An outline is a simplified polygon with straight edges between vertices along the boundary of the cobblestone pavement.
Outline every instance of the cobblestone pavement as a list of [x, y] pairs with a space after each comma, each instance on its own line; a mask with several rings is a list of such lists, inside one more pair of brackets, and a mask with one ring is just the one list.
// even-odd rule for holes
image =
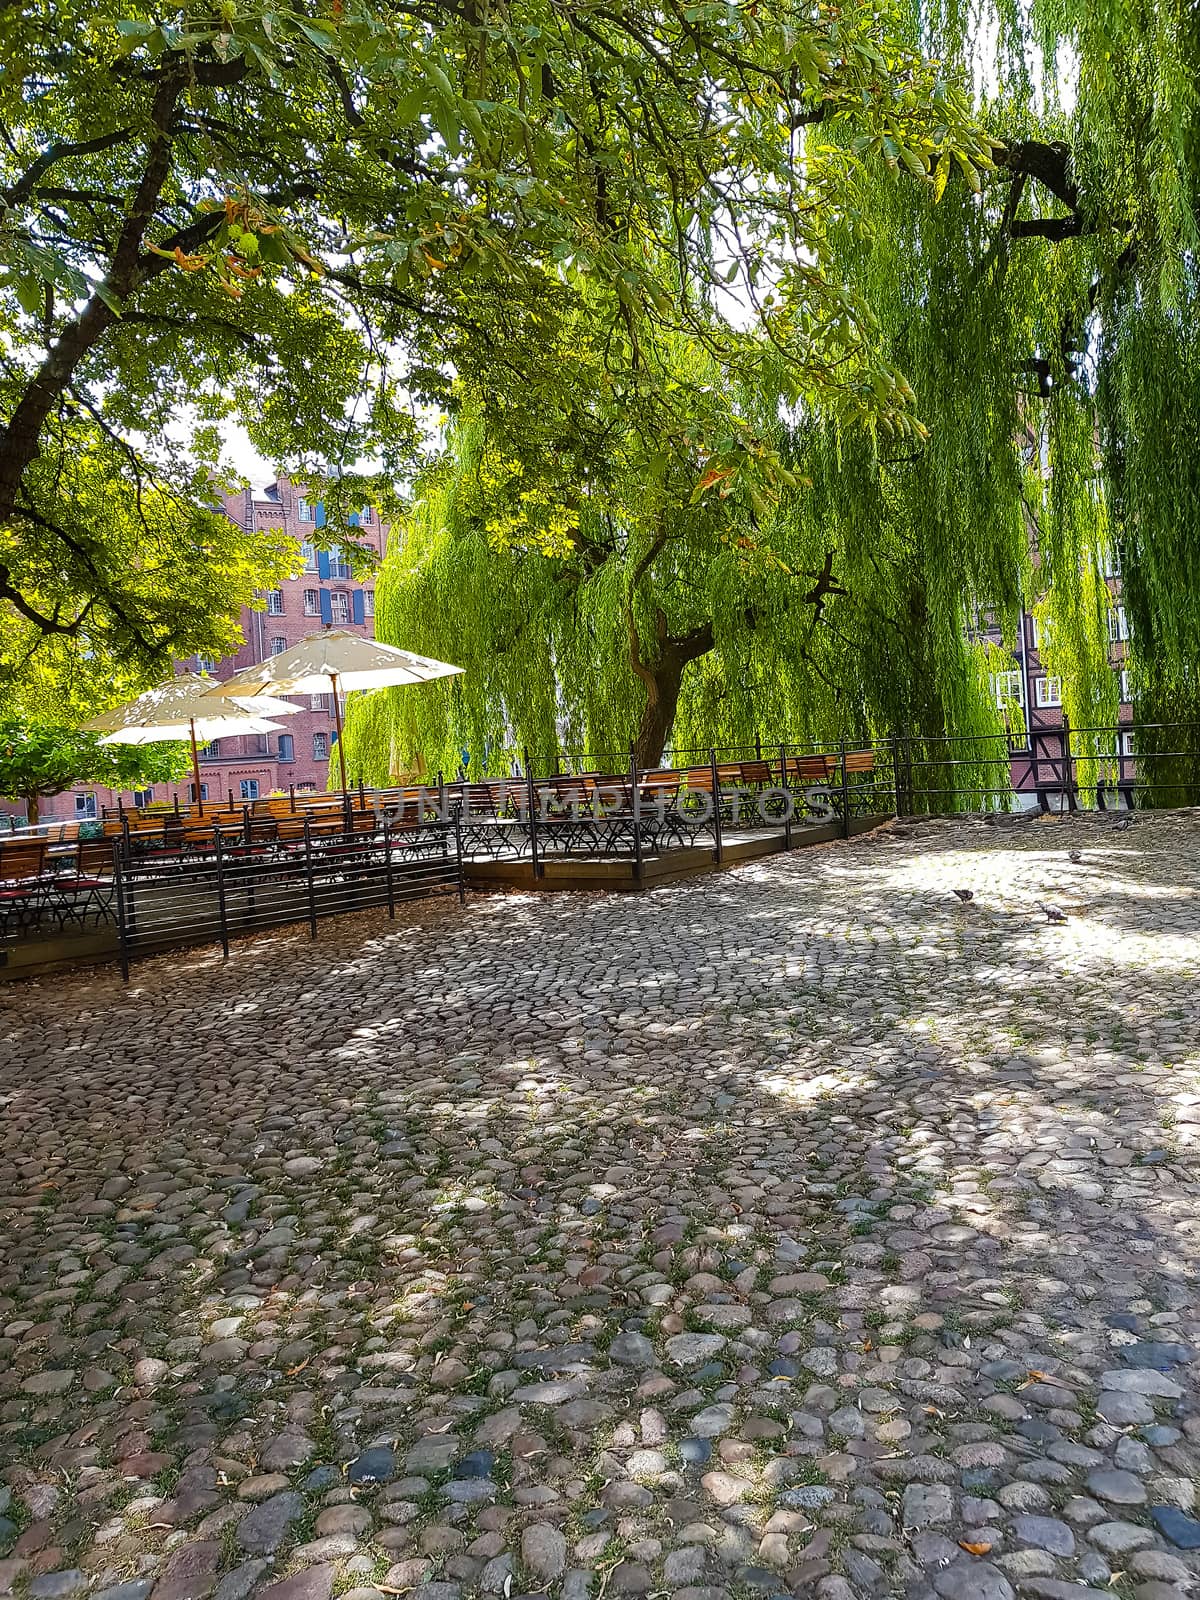
[[648, 896], [498, 897], [418, 909], [403, 926], [358, 919], [324, 927], [317, 945], [290, 934], [140, 966], [128, 992], [106, 971], [0, 990], [0, 1589], [44, 1600], [294, 1600], [651, 1595], [703, 1600], [794, 1594], [826, 1600], [1191, 1595], [1200, 1572], [1197, 1258], [1200, 1067], [1197, 1008], [1200, 817], [1181, 813], [1116, 832], [1098, 818], [997, 827], [929, 823], [780, 858]]

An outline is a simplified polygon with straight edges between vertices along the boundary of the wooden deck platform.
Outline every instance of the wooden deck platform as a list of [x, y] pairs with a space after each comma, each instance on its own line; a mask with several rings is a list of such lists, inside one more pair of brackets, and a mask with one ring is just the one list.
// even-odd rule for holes
[[[707, 843], [644, 856], [640, 879], [630, 858], [548, 855], [540, 862], [541, 873], [536, 878], [529, 857], [463, 857], [463, 876], [468, 889], [484, 891], [523, 890], [549, 891], [602, 890], [613, 892], [639, 892], [707, 873], [716, 872], [786, 850], [783, 828], [728, 832], [723, 841], [722, 862], [717, 862], [712, 845]], [[791, 832], [791, 850], [828, 842], [844, 837], [840, 821], [807, 826], [795, 825]], [[881, 814], [852, 818], [851, 837], [868, 832], [891, 819]]]

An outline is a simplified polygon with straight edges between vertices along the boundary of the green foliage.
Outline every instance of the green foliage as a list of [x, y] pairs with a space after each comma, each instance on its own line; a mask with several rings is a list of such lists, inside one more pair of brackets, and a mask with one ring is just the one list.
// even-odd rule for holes
[[114, 16], [80, 0], [32, 0], [6, 11], [0, 56], [0, 586], [10, 682], [48, 639], [61, 655], [60, 677], [91, 660], [152, 677], [176, 655], [223, 652], [241, 602], [279, 576], [284, 553], [206, 511], [224, 428], [240, 421], [261, 453], [325, 488], [329, 539], [350, 543], [345, 514], [411, 469], [423, 435], [413, 401], [446, 401], [455, 364], [483, 351], [494, 374], [503, 367], [513, 308], [583, 293], [617, 363], [633, 365], [654, 326], [690, 327], [726, 369], [758, 358], [754, 343], [711, 317], [713, 296], [739, 294], [783, 362], [793, 394], [819, 390], [829, 409], [919, 436], [911, 391], [879, 350], [875, 320], [865, 297], [825, 265], [831, 228], [859, 226], [864, 198], [892, 167], [908, 188], [935, 191], [953, 163], [976, 183], [989, 158], [964, 96], [922, 52], [902, 42], [903, 7], [762, 0], [752, 6], [626, 4], [583, 11], [564, 0], [531, 0], [517, 10], [426, 0], [400, 8], [359, 0], [271, 10], [233, 0], [210, 12], [129, 0]]
[[[586, 381], [587, 324], [568, 319], [560, 329], [551, 367], [574, 362], [581, 403], [561, 414], [532, 369], [522, 376], [526, 405], [513, 414], [495, 392], [465, 402], [445, 458], [427, 474], [377, 583], [376, 624], [381, 637], [464, 666], [465, 674], [438, 685], [353, 698], [346, 721], [350, 767], [375, 783], [427, 767], [455, 771], [466, 749], [473, 773], [502, 770], [526, 746], [544, 762], [558, 743], [605, 765], [622, 764], [632, 743], [644, 763], [714, 743], [752, 745], [756, 737], [802, 742], [904, 734], [912, 763], [943, 759], [946, 733], [979, 736], [964, 767], [921, 771], [913, 783], [949, 805], [958, 791], [995, 782], [1003, 751], [984, 650], [967, 641], [961, 598], [940, 579], [937, 545], [922, 546], [910, 503], [886, 472], [871, 436], [810, 419], [783, 424], [783, 396], [764, 387], [776, 369], [763, 361], [757, 392], [733, 391], [694, 341], [661, 338], [653, 346], [664, 377], [649, 393], [630, 374], [597, 368]], [[752, 478], [723, 465], [734, 442], [757, 462]]]
[[0, 719], [0, 796], [26, 802], [30, 822], [36, 821], [38, 800], [59, 794], [78, 782], [101, 784], [119, 790], [148, 787], [156, 782], [170, 782], [182, 776], [188, 769], [187, 747], [168, 743], [143, 746], [101, 744], [99, 735], [83, 732], [71, 726], [5, 716]]

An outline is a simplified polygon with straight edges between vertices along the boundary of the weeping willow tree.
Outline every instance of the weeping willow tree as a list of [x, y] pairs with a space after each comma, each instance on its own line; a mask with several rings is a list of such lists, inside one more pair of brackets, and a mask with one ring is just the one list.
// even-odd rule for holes
[[[906, 304], [893, 300], [880, 314], [932, 433], [918, 477], [944, 464], [965, 466], [971, 431], [988, 430], [987, 477], [947, 479], [967, 498], [985, 481], [992, 505], [979, 507], [974, 542], [994, 560], [1020, 516], [1033, 552], [1032, 566], [1013, 560], [1025, 600], [1043, 620], [1043, 660], [1062, 681], [1066, 713], [1079, 733], [1083, 785], [1107, 773], [1118, 697], [1107, 644], [1114, 598], [1106, 578], [1117, 555], [1131, 628], [1129, 659], [1138, 724], [1200, 719], [1200, 544], [1197, 540], [1200, 347], [1197, 314], [1197, 212], [1200, 171], [1200, 13], [1187, 4], [1113, 0], [999, 0], [977, 8], [946, 0], [912, 19], [927, 48], [962, 66], [971, 61], [986, 91], [981, 110], [995, 139], [995, 165], [974, 187], [953, 174], [941, 208], [905, 206], [896, 188], [875, 190], [876, 213], [867, 234], [845, 241], [844, 269], [877, 300], [907, 267], [914, 292]], [[1200, 763], [1155, 761], [1154, 748], [1187, 749], [1197, 743], [1187, 731], [1139, 729], [1142, 776], [1161, 800], [1177, 803]], [[947, 575], [1010, 618], [1013, 593], [961, 548], [947, 544]], [[933, 498], [920, 512], [929, 527], [944, 514]], [[983, 38], [997, 41], [984, 59]]]
[[[1002, 0], [972, 8], [947, 0], [907, 12], [910, 45], [975, 78], [994, 165], [920, 159], [884, 138], [879, 148], [895, 173], [867, 186], [823, 236], [823, 270], [873, 311], [877, 378], [914, 397], [921, 425], [898, 432], [866, 414], [861, 429], [790, 387], [769, 356], [723, 365], [719, 338], [704, 341], [717, 374], [672, 378], [678, 403], [659, 452], [647, 447], [660, 423], [619, 383], [573, 367], [580, 392], [522, 447], [470, 373], [447, 452], [419, 488], [404, 544], [390, 554], [380, 588], [383, 635], [461, 661], [467, 676], [420, 698], [382, 697], [355, 709], [351, 736], [373, 776], [404, 769], [421, 752], [452, 764], [503, 737], [547, 749], [557, 729], [569, 743], [655, 758], [667, 738], [677, 747], [747, 739], [893, 735], [908, 739], [919, 787], [938, 788], [941, 739], [965, 737], [968, 763], [949, 783], [962, 794], [995, 781], [1000, 723], [986, 675], [1007, 663], [969, 639], [978, 608], [998, 616], [1010, 652], [1023, 605], [1044, 621], [1044, 657], [1076, 729], [1110, 728], [1118, 708], [1109, 654], [1110, 560], [1119, 556], [1131, 629], [1130, 664], [1138, 722], [1200, 720], [1200, 320], [1197, 316], [1200, 13], [1176, 0]], [[713, 476], [722, 432], [770, 458], [758, 497]], [[1083, 783], [1104, 774], [1107, 733], [1082, 732]], [[1168, 800], [1191, 762], [1143, 765]], [[544, 388], [526, 372], [527, 416], [544, 410]], [[831, 127], [828, 138], [859, 154], [864, 134]], [[1160, 742], [1188, 748], [1177, 729]], [[666, 364], [688, 366], [676, 345]]]
[[[576, 750], [618, 765], [632, 747], [643, 766], [710, 745], [853, 740], [902, 732], [918, 763], [945, 757], [937, 742], [949, 733], [978, 735], [954, 781], [982, 788], [982, 766], [1004, 764], [986, 649], [969, 641], [961, 595], [934, 582], [938, 548], [922, 544], [911, 506], [921, 491], [896, 460], [886, 472], [872, 437], [789, 406], [777, 360], [764, 348], [752, 384], [728, 384], [709, 352], [682, 336], [642, 346], [641, 363], [614, 370], [589, 340], [577, 306], [558, 326], [550, 386], [527, 371], [508, 406], [495, 390], [465, 396], [442, 459], [427, 473], [377, 583], [376, 626], [381, 636], [465, 667], [463, 675], [438, 686], [361, 697], [351, 706], [346, 735], [355, 767], [374, 783], [423, 769], [456, 770], [465, 753], [474, 772], [502, 768], [501, 749]], [[894, 449], [913, 453], [915, 436], [897, 429]], [[729, 462], [739, 453], [756, 471], [736, 473]], [[944, 768], [931, 780], [946, 791]]]

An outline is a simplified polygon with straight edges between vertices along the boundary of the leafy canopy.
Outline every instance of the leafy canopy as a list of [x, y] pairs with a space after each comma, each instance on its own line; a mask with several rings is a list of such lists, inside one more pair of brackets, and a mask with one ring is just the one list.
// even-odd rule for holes
[[617, 366], [637, 365], [649, 328], [690, 330], [726, 370], [758, 360], [757, 345], [712, 315], [717, 296], [737, 294], [778, 356], [791, 394], [817, 396], [836, 414], [919, 435], [910, 389], [880, 349], [871, 306], [828, 261], [833, 231], [862, 228], [864, 198], [889, 165], [938, 192], [953, 167], [977, 185], [990, 151], [953, 82], [903, 37], [903, 6], [762, 0], [746, 5], [529, 0], [519, 8], [418, 0], [399, 8], [367, 0], [331, 0], [308, 11], [235, 3], [203, 10], [129, 0], [113, 18], [83, 0], [28, 0], [6, 10], [0, 60], [0, 597], [6, 612], [0, 690], [25, 682], [30, 658], [51, 643], [57, 680], [90, 660], [146, 676], [180, 654], [228, 651], [238, 607], [288, 569], [289, 552], [205, 508], [224, 426], [239, 420], [261, 453], [312, 479], [370, 458], [373, 480], [328, 478], [329, 538], [352, 542], [345, 515], [411, 467], [421, 441], [418, 401], [444, 400], [460, 352], [477, 347], [502, 364], [512, 309], [554, 292], [585, 293]]
[[186, 772], [188, 763], [186, 747], [171, 743], [142, 746], [101, 744], [99, 735], [81, 731], [70, 725], [33, 722], [11, 716], [0, 717], [0, 796], [26, 802], [31, 820], [36, 820], [37, 800], [59, 794], [80, 782], [100, 784], [119, 790], [148, 787], [154, 783], [174, 781]]

